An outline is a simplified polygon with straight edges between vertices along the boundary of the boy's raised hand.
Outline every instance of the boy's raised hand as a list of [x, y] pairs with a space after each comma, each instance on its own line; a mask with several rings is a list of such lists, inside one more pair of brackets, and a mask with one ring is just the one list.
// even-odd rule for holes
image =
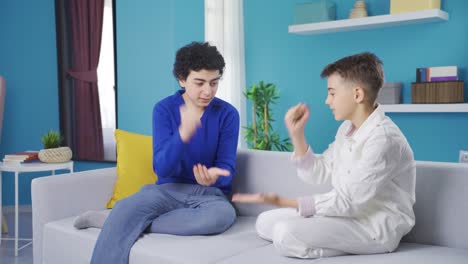
[[210, 186], [215, 183], [220, 176], [222, 176], [226, 177], [230, 175], [230, 171], [216, 167], [212, 167], [208, 169], [205, 165], [197, 164], [193, 166], [193, 172], [197, 183], [203, 186]]
[[201, 126], [200, 115], [199, 111], [197, 111], [195, 107], [191, 107], [186, 105], [181, 105], [180, 107], [180, 111], [181, 123], [179, 127], [179, 133], [183, 142], [187, 143], [193, 136], [196, 132], [197, 128]]
[[300, 103], [295, 106], [291, 107], [288, 111], [285, 116], [285, 123], [289, 133], [292, 138], [303, 135], [305, 126], [310, 115], [310, 113], [309, 109], [307, 105], [303, 103]]
[[285, 124], [288, 130], [289, 135], [292, 143], [294, 147], [294, 152], [296, 157], [300, 157], [306, 153], [308, 149], [308, 145], [305, 138], [304, 129], [310, 115], [310, 111], [307, 105], [301, 103], [289, 109], [285, 116]]

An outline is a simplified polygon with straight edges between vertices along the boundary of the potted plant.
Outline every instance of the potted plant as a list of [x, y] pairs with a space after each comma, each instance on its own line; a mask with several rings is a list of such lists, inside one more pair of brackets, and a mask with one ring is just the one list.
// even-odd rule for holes
[[63, 138], [60, 133], [56, 131], [51, 130], [40, 138], [43, 145], [44, 149], [40, 150], [38, 155], [39, 159], [43, 162], [50, 163], [56, 163], [65, 162], [71, 160], [72, 156], [72, 152], [70, 148], [63, 145]]
[[289, 151], [292, 149], [292, 145], [289, 140], [289, 138], [281, 139], [278, 133], [273, 131], [272, 124], [270, 124], [274, 121], [272, 112], [271, 105], [276, 103], [276, 101], [279, 97], [279, 92], [274, 84], [260, 81], [259, 84], [253, 84], [244, 94], [247, 99], [251, 101], [252, 105], [251, 107], [252, 121], [247, 127], [244, 127], [246, 133], [245, 138], [250, 149], [251, 148], [261, 150], [270, 150]]

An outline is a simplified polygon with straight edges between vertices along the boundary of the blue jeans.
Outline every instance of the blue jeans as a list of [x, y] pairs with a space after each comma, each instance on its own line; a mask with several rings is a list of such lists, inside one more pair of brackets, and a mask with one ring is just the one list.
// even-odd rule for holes
[[95, 246], [91, 262], [97, 264], [127, 264], [129, 260], [129, 254], [132, 246], [143, 232], [161, 233], [187, 236], [188, 235], [206, 235], [222, 233], [226, 230], [235, 222], [236, 214], [233, 207], [220, 189], [213, 187], [207, 187], [189, 184], [168, 183], [161, 185], [150, 184], [143, 187], [139, 192], [116, 203], [104, 224]]

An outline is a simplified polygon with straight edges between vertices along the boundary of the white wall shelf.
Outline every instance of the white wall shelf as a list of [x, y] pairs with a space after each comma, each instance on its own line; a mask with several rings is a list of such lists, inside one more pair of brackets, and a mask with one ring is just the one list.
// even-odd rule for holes
[[368, 16], [370, 17], [338, 20], [314, 23], [293, 25], [289, 25], [289, 33], [305, 35], [330, 33], [337, 32], [361, 30], [380, 28], [412, 24], [438, 22], [447, 21], [449, 17], [448, 13], [439, 9], [430, 9], [421, 11], [402, 13], [390, 15]]
[[457, 103], [453, 104], [391, 104], [389, 105], [381, 104], [382, 110], [388, 113], [393, 113], [397, 112], [402, 113], [424, 113], [422, 112], [431, 113], [441, 112], [444, 113], [468, 113], [468, 103]]

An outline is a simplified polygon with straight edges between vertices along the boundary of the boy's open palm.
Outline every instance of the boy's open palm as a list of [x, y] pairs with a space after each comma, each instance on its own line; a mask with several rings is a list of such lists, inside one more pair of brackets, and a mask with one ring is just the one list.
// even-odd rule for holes
[[220, 176], [222, 176], [226, 177], [230, 175], [230, 171], [216, 167], [212, 167], [208, 169], [206, 166], [200, 164], [196, 164], [193, 168], [193, 172], [197, 183], [203, 186], [210, 186], [215, 183]]
[[310, 111], [307, 105], [301, 103], [289, 109], [285, 116], [285, 124], [291, 137], [294, 137], [303, 133], [305, 126], [310, 115]]
[[181, 105], [180, 107], [180, 111], [181, 123], [179, 128], [179, 132], [183, 142], [188, 142], [196, 132], [197, 128], [201, 126], [200, 115], [199, 111], [198, 111], [193, 107], [192, 107], [185, 105]]

